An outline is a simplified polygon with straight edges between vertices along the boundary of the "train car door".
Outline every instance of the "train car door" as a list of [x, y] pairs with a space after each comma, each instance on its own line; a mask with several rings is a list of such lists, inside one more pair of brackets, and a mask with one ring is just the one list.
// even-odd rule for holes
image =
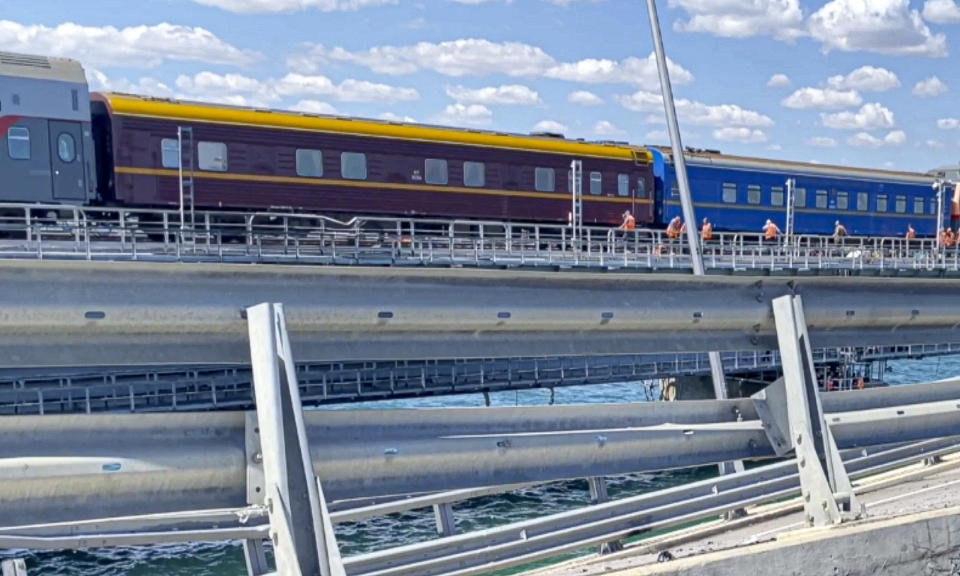
[[51, 173], [53, 185], [53, 198], [57, 200], [86, 200], [84, 164], [82, 153], [82, 130], [80, 122], [50, 121], [49, 125]]

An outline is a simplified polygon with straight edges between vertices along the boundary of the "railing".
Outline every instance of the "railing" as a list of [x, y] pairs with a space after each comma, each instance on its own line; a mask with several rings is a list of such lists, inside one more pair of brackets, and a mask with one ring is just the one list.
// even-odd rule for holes
[[[12, 205], [4, 208], [0, 229], [8, 238], [0, 242], [0, 257], [47, 259], [249, 262], [280, 263], [526, 267], [681, 270], [691, 267], [686, 243], [666, 237], [662, 231], [643, 229], [626, 232], [608, 227], [586, 226], [578, 240], [567, 225], [469, 220], [367, 217], [341, 221], [323, 215], [276, 212], [239, 213], [210, 211], [198, 213], [198, 227], [185, 233], [179, 229], [176, 211], [139, 209], [67, 207], [56, 205]], [[915, 271], [958, 271], [958, 248], [939, 248], [934, 238], [846, 237], [838, 241], [829, 236], [803, 235], [771, 241], [756, 233], [720, 232], [703, 245], [705, 267], [717, 271], [825, 271], [836, 273]]]

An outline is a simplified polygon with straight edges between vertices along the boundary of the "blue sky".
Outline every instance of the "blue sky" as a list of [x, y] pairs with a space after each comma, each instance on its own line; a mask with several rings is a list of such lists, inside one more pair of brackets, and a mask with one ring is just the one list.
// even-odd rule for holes
[[[456, 125], [524, 133], [537, 130], [561, 131], [569, 137], [624, 140], [639, 144], [667, 144], [645, 4], [638, 0], [5, 0], [0, 22], [0, 49], [72, 57], [83, 61], [93, 88], [266, 107]], [[659, 9], [685, 144], [737, 154], [907, 170], [925, 170], [960, 161], [960, 72], [960, 4], [955, 0], [659, 0]]]

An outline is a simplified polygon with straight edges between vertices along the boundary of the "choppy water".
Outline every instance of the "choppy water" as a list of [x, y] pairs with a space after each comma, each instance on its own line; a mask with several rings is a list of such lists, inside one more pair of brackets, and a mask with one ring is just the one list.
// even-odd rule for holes
[[[245, 576], [246, 571], [240, 545], [235, 543], [142, 548], [102, 549], [79, 552], [16, 553], [27, 560], [28, 572], [31, 576]], [[535, 517], [583, 506], [590, 501], [586, 481], [568, 481], [482, 498], [454, 506], [458, 531], [469, 531]], [[337, 526], [338, 541], [344, 556], [410, 542], [422, 541], [434, 537], [435, 529], [432, 510], [424, 509], [358, 523]], [[608, 479], [608, 491], [612, 499], [630, 496], [702, 478], [712, 474], [714, 468], [621, 476]], [[555, 404], [642, 402], [648, 401], [648, 391], [639, 385], [613, 384], [556, 389]], [[960, 375], [960, 357], [891, 363], [884, 379], [893, 386]], [[480, 394], [458, 397], [371, 403], [350, 408], [412, 408], [454, 406], [483, 406], [484, 400]], [[549, 402], [549, 392], [544, 390], [492, 394], [492, 405], [542, 405]]]

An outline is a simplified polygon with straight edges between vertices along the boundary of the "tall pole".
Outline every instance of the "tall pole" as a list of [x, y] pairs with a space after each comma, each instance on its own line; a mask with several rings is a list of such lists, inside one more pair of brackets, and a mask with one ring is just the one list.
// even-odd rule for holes
[[[686, 167], [683, 149], [666, 58], [662, 40], [655, 0], [646, 0], [653, 42], [656, 55], [663, 102], [672, 148], [675, 171], [678, 183], [684, 220], [687, 224], [686, 232], [694, 276], [704, 276], [705, 272], [697, 233], [698, 229]], [[727, 394], [721, 354], [713, 350], [708, 355], [714, 392], [717, 399], [727, 399]], [[742, 462], [737, 461], [720, 463], [720, 474], [727, 474], [743, 470]]]
[[647, 4], [651, 29], [658, 67], [663, 102], [672, 146], [673, 158], [679, 189], [684, 220], [687, 224], [686, 229], [692, 264], [694, 275], [705, 275], [697, 231], [698, 229], [688, 180], [684, 155], [669, 76], [666, 57], [663, 46], [655, 0], [647, 0]]

